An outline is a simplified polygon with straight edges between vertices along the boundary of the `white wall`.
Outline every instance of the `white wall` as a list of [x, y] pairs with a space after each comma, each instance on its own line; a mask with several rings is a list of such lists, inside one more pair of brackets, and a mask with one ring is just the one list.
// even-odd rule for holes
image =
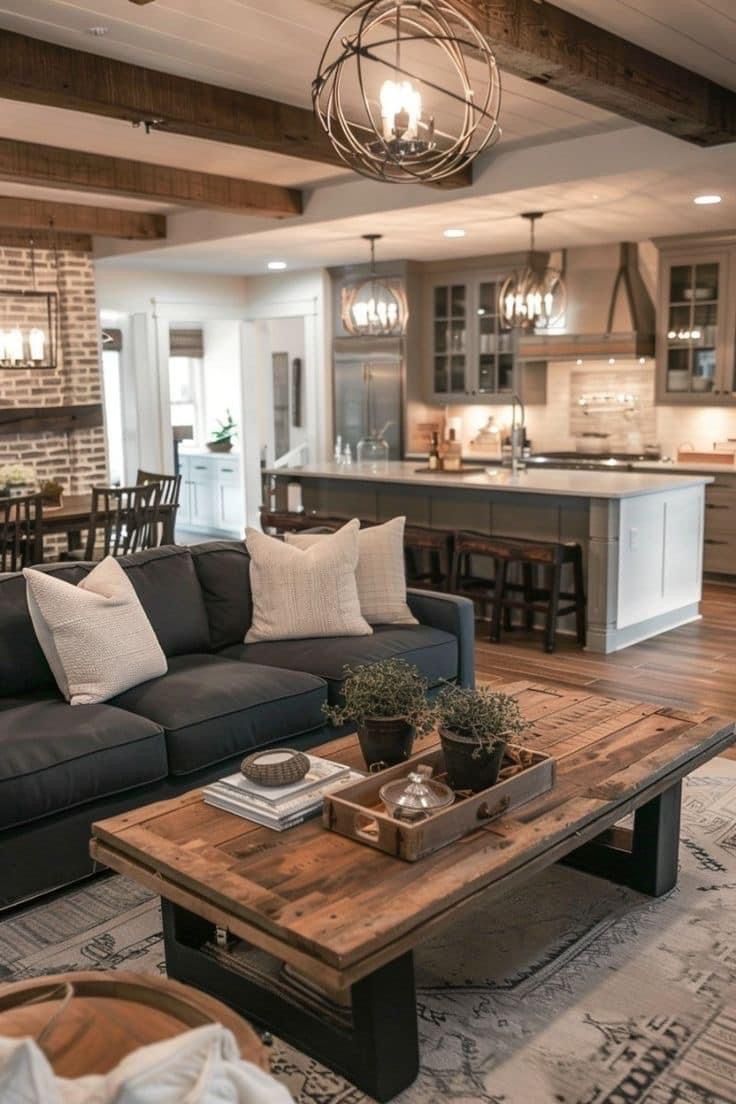
[[[231, 411], [236, 422], [240, 420], [241, 364], [241, 324], [237, 321], [211, 320], [203, 323], [204, 364], [204, 390], [205, 424], [208, 437], [217, 426], [218, 419], [224, 421], [227, 409]], [[236, 441], [236, 447], [240, 448], [240, 437]]]

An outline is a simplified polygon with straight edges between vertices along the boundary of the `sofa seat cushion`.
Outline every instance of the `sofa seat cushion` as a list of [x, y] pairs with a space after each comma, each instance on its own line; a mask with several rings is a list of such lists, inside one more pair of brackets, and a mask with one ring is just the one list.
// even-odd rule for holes
[[219, 654], [250, 664], [264, 664], [270, 667], [281, 667], [317, 675], [328, 684], [330, 703], [339, 701], [344, 674], [344, 667], [372, 663], [391, 658], [400, 658], [418, 667], [428, 680], [431, 688], [443, 680], [454, 680], [458, 673], [458, 652], [457, 639], [454, 635], [422, 625], [410, 626], [376, 625], [373, 635], [365, 637], [333, 637], [316, 640], [294, 640], [248, 644], [229, 647]]
[[159, 781], [168, 775], [165, 741], [161, 727], [156, 723], [105, 704], [73, 707], [56, 697], [43, 700], [18, 699], [6, 700], [0, 714], [0, 830], [22, 825], [85, 803]]
[[174, 775], [185, 775], [248, 752], [258, 747], [287, 739], [322, 727], [325, 723], [321, 708], [327, 697], [327, 688], [322, 680], [312, 675], [254, 664], [247, 667], [230, 659], [203, 654], [170, 658], [168, 674], [129, 690], [115, 699], [115, 704], [159, 724], [165, 730], [170, 772]]

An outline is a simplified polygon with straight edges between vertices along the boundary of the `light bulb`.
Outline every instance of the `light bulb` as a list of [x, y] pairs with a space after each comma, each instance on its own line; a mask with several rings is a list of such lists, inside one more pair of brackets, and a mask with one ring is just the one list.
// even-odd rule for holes
[[[422, 112], [422, 102], [421, 95], [409, 81], [397, 82], [388, 78], [383, 84], [380, 91], [381, 114], [384, 140], [389, 141], [397, 137], [407, 141], [416, 139]], [[406, 116], [406, 124], [399, 127], [396, 122], [401, 113]]]
[[6, 358], [12, 361], [18, 362], [24, 360], [24, 343], [23, 336], [20, 329], [16, 328], [6, 334]]
[[30, 359], [37, 362], [44, 361], [46, 339], [44, 331], [38, 328], [31, 328], [29, 335], [29, 347]]

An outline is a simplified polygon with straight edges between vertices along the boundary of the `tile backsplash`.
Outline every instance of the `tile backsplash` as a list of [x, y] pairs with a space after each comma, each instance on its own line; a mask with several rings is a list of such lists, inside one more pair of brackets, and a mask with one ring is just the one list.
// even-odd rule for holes
[[[653, 359], [642, 365], [636, 360], [619, 360], [614, 370], [607, 361], [586, 363], [583, 369], [574, 362], [551, 363], [548, 367], [547, 405], [529, 406], [526, 411], [526, 425], [535, 451], [573, 451], [576, 447], [576, 433], [581, 432], [611, 433], [605, 447], [618, 451], [638, 451], [644, 444], [659, 443], [663, 455], [675, 457], [680, 445], [691, 445], [696, 449], [710, 450], [714, 443], [736, 437], [736, 408], [654, 405], [655, 368]], [[463, 444], [470, 454], [481, 455], [469, 445], [492, 415], [503, 429], [511, 423], [511, 407], [457, 405], [448, 408], [448, 416], [459, 429]], [[636, 394], [637, 402], [629, 413], [599, 411], [586, 416], [580, 413], [578, 401], [582, 394], [597, 395], [614, 393]]]

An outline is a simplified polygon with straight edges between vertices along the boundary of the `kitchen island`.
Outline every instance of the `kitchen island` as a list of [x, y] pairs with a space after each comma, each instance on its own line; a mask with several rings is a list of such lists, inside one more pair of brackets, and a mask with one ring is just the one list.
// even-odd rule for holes
[[329, 516], [381, 521], [404, 514], [409, 523], [445, 530], [471, 530], [482, 533], [541, 540], [578, 542], [582, 547], [586, 574], [588, 651], [609, 653], [699, 618], [702, 583], [705, 486], [713, 480], [709, 474], [675, 475], [645, 473], [556, 470], [530, 470], [514, 475], [507, 469], [476, 469], [466, 474], [420, 472], [421, 462], [387, 462], [379, 469], [326, 463], [266, 471], [275, 482], [281, 501], [285, 503], [287, 483], [299, 483], [305, 512]]

